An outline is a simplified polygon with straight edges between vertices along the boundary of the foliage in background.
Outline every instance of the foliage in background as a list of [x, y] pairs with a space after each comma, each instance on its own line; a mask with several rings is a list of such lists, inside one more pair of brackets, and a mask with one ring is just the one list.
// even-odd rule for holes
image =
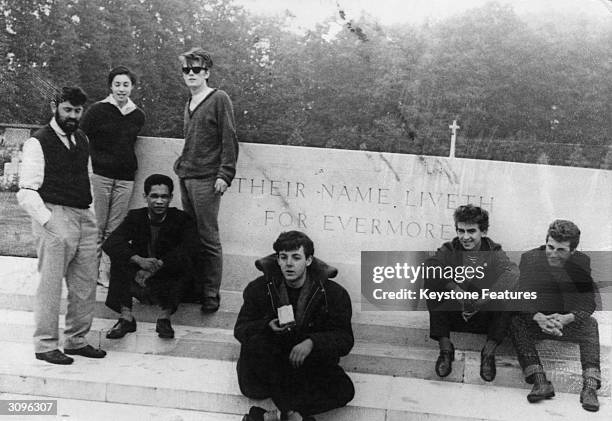
[[[240, 141], [438, 155], [448, 155], [449, 125], [456, 118], [461, 127], [456, 156], [603, 168], [611, 168], [612, 101], [612, 25], [554, 19], [544, 22], [519, 18], [511, 8], [493, 2], [442, 22], [386, 27], [367, 15], [348, 22], [342, 10], [303, 35], [287, 30], [286, 16], [266, 18], [252, 15], [229, 0], [0, 0], [0, 52], [0, 122], [43, 123], [49, 118], [48, 102], [53, 86], [79, 83], [94, 101], [107, 96], [106, 76], [110, 68], [122, 64], [133, 68], [141, 79], [132, 96], [147, 114], [146, 136], [182, 137], [182, 112], [187, 95], [176, 56], [194, 45], [210, 50], [215, 61], [210, 83], [227, 91], [234, 101]], [[329, 31], [341, 23], [343, 29], [335, 34]]]

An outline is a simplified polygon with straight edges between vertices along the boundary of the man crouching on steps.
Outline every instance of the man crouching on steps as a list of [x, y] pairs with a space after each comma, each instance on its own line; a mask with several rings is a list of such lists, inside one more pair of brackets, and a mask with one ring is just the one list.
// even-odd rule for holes
[[283, 232], [273, 244], [274, 254], [258, 260], [255, 266], [265, 274], [248, 284], [243, 294], [244, 302], [238, 316], [234, 331], [235, 336], [242, 345], [237, 368], [239, 386], [245, 396], [255, 399], [263, 399], [271, 397], [279, 411], [268, 411], [254, 405], [242, 421], [314, 420], [313, 415], [346, 405], [354, 396], [354, 384], [338, 364], [339, 358], [348, 354], [354, 343], [351, 321], [352, 314], [350, 297], [344, 288], [330, 279], [337, 275], [337, 270], [314, 257], [314, 245], [308, 236], [298, 231]]
[[170, 316], [177, 310], [185, 282], [186, 270], [189, 266], [188, 261], [191, 251], [197, 248], [197, 238], [195, 225], [187, 213], [175, 208], [169, 208], [174, 186], [172, 180], [167, 176], [160, 174], [153, 174], [144, 181], [144, 197], [147, 203], [147, 207], [131, 210], [120, 225], [103, 244], [103, 250], [111, 259], [110, 281], [106, 304], [111, 309], [121, 314], [119, 320], [106, 335], [108, 339], [119, 339], [129, 332], [136, 332], [136, 322], [132, 314], [132, 297], [136, 296], [141, 301], [145, 301], [149, 298], [162, 308], [157, 322], [156, 330], [161, 338], [174, 338], [174, 331], [170, 322]]

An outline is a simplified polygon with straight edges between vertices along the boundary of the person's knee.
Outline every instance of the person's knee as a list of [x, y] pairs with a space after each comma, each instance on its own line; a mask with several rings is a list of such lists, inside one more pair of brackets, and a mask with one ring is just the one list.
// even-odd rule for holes
[[516, 315], [512, 317], [511, 317], [509, 325], [510, 331], [514, 332], [520, 329], [524, 329], [526, 325], [525, 320], [521, 315]]
[[338, 389], [339, 390], [338, 395], [338, 401], [341, 406], [344, 406], [354, 399], [355, 391], [354, 385], [350, 378], [346, 374], [344, 380]]
[[237, 366], [237, 373], [239, 389], [243, 395], [249, 398], [258, 400], [270, 397], [270, 390], [266, 385], [262, 383], [255, 373], [250, 362], [246, 361], [242, 356], [238, 359]]

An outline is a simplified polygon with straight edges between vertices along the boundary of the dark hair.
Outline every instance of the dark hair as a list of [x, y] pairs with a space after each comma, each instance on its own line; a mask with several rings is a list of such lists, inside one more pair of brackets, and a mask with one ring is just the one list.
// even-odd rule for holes
[[548, 243], [548, 238], [551, 237], [555, 240], [560, 242], [570, 241], [570, 249], [573, 250], [578, 246], [580, 239], [581, 234], [580, 230], [572, 221], [566, 220], [555, 220], [550, 224], [547, 233], [546, 240]]
[[460, 206], [455, 210], [454, 215], [455, 228], [457, 228], [457, 223], [459, 222], [475, 224], [478, 224], [480, 231], [484, 232], [488, 230], [489, 226], [489, 216], [488, 212], [480, 207], [470, 204]]
[[152, 186], [157, 185], [166, 185], [169, 190], [169, 194], [173, 194], [174, 184], [171, 178], [165, 175], [161, 174], [153, 174], [146, 178], [144, 185], [144, 191], [146, 196], [150, 193]]
[[289, 251], [296, 250], [303, 246], [306, 259], [314, 254], [314, 245], [311, 239], [305, 234], [299, 231], [289, 231], [287, 232], [282, 232], [274, 243], [273, 248], [277, 255], [282, 251]]
[[186, 52], [185, 52], [178, 56], [181, 61], [200, 61], [203, 67], [205, 67], [209, 69], [213, 67], [213, 62], [210, 53], [198, 47], [195, 47]]
[[125, 66], [117, 66], [110, 71], [108, 77], [108, 86], [110, 87], [115, 77], [119, 75], [127, 75], [130, 79], [134, 86], [137, 82], [137, 78], [135, 74], [128, 68]]
[[85, 92], [79, 87], [62, 87], [60, 91], [55, 94], [52, 101], [55, 105], [59, 105], [60, 103], [68, 101], [74, 106], [80, 106], [84, 105], [87, 101], [87, 96]]

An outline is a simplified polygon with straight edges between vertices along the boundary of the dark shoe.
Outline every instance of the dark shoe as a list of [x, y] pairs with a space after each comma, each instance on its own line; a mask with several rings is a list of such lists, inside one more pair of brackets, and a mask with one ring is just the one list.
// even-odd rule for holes
[[136, 320], [132, 319], [131, 321], [121, 318], [120, 317], [118, 321], [107, 333], [105, 338], [112, 339], [118, 339], [124, 337], [127, 333], [136, 331]]
[[538, 402], [545, 399], [549, 399], [555, 396], [554, 388], [550, 381], [546, 381], [544, 382], [536, 382], [533, 387], [531, 391], [527, 396], [527, 400], [531, 403]]
[[171, 323], [169, 319], [163, 318], [162, 319], [158, 319], [156, 325], [156, 332], [160, 335], [157, 335], [161, 338], [165, 338], [169, 339], [174, 338], [175, 333], [171, 325]]
[[589, 387], [583, 387], [580, 396], [580, 402], [585, 410], [593, 412], [597, 412], [599, 409], [599, 404], [596, 389]]
[[441, 350], [438, 358], [435, 365], [435, 371], [439, 377], [447, 377], [451, 373], [452, 369], [452, 363], [455, 358], [455, 350], [454, 345], [451, 344], [451, 350], [449, 351], [445, 350]]
[[494, 380], [496, 376], [496, 367], [495, 356], [494, 354], [486, 355], [481, 351], [481, 355], [480, 374], [481, 378], [485, 381], [490, 382]]
[[204, 313], [213, 313], [217, 311], [218, 311], [220, 304], [220, 298], [221, 297], [218, 296], [214, 297], [206, 297], [203, 299], [203, 303], [201, 307], [201, 312]]
[[89, 358], [103, 358], [106, 356], [106, 352], [103, 350], [94, 348], [90, 344], [80, 348], [74, 349], [65, 349], [64, 351], [66, 354], [83, 356]]
[[255, 406], [251, 406], [249, 413], [244, 415], [242, 419], [242, 421], [263, 421], [264, 419], [264, 415], [267, 411], [263, 408]]
[[56, 349], [51, 351], [39, 353], [35, 353], [36, 359], [46, 361], [50, 363], [55, 364], [68, 365], [73, 363], [74, 359], [65, 355], [65, 354], [58, 349]]

